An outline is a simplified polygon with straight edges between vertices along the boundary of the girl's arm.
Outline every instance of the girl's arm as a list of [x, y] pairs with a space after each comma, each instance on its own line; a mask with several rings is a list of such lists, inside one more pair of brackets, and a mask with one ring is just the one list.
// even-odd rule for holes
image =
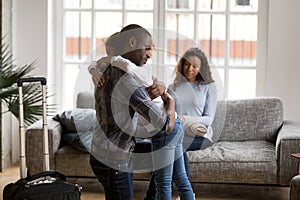
[[117, 67], [126, 72], [130, 72], [140, 67], [137, 66], [129, 60], [124, 58], [121, 56], [115, 56], [111, 58], [111, 65]]
[[111, 65], [117, 67], [126, 72], [131, 74], [147, 86], [152, 85], [152, 71], [151, 66], [147, 65], [139, 67], [137, 66], [129, 60], [124, 58], [121, 56], [116, 56], [111, 58]]
[[88, 70], [89, 72], [92, 76], [92, 80], [94, 84], [94, 86], [97, 86], [100, 79], [102, 75], [103, 74], [99, 71], [98, 66], [96, 62], [92, 62], [90, 66], [88, 66]]

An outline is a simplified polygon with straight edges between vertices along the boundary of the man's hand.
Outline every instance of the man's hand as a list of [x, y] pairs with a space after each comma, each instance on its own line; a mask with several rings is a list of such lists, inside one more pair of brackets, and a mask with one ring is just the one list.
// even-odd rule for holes
[[166, 132], [169, 133], [173, 130], [175, 123], [175, 102], [171, 95], [167, 93], [163, 93], [161, 96], [164, 102], [166, 102], [167, 108], [166, 106], [166, 111], [168, 116], [170, 120], [169, 122], [169, 126]]
[[153, 99], [154, 99], [158, 97], [159, 96], [160, 96], [165, 92], [166, 88], [165, 84], [163, 82], [159, 81], [154, 77], [153, 78], [153, 84], [150, 86], [146, 88], [146, 89], [148, 93], [152, 100]]

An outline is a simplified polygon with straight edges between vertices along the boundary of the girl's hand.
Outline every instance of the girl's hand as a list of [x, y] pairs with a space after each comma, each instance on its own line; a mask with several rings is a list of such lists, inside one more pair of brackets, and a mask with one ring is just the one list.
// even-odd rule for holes
[[102, 75], [99, 79], [97, 85], [97, 87], [102, 87], [104, 85], [105, 81], [105, 77]]
[[96, 68], [92, 68], [90, 71], [90, 73], [92, 76], [92, 80], [95, 86], [98, 86], [98, 83], [102, 76], [102, 75]]

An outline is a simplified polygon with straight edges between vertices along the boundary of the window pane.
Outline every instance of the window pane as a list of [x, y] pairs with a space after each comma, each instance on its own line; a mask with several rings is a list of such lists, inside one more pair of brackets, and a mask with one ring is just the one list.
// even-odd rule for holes
[[[102, 56], [106, 54], [105, 47], [104, 43], [107, 37], [108, 37], [114, 33], [120, 31], [120, 30], [122, 26], [122, 14], [118, 12], [97, 12], [95, 21], [96, 27], [95, 26], [96, 44], [97, 48], [96, 51], [96, 55], [97, 57]], [[108, 20], [102, 20], [104, 19], [110, 19]]]
[[226, 0], [200, 0], [202, 1], [198, 1], [198, 10], [211, 10], [216, 11], [225, 10], [226, 8]]
[[258, 0], [230, 0], [230, 10], [233, 11], [247, 11], [247, 12], [251, 11], [255, 12], [258, 11]]
[[63, 74], [62, 85], [62, 92], [63, 96], [62, 101], [62, 108], [65, 109], [72, 109], [73, 107], [73, 100], [74, 88], [75, 84], [79, 71], [79, 66], [77, 65], [66, 64], [63, 68], [62, 70]]
[[64, 0], [64, 4], [65, 8], [91, 8], [92, 6], [91, 7], [92, 3], [92, 0]]
[[167, 6], [167, 10], [169, 9], [173, 9], [194, 10], [194, 4], [195, 4], [194, 0], [168, 0], [166, 6]]
[[224, 72], [224, 68], [218, 68], [211, 66], [211, 70], [213, 79], [214, 80], [217, 87], [217, 91], [218, 99], [223, 99], [225, 98], [225, 94], [224, 79], [225, 81]]
[[230, 25], [230, 56], [229, 63], [232, 65], [240, 65], [238, 66], [247, 65], [256, 65], [256, 52], [257, 30], [257, 15], [231, 15], [230, 20], [231, 24]]
[[170, 31], [166, 31], [165, 35], [166, 41], [166, 47], [165, 49], [159, 48], [160, 51], [164, 51], [165, 55], [165, 63], [168, 64], [175, 64], [179, 59], [185, 52], [188, 49], [196, 45], [195, 44], [195, 43], [191, 38], [187, 37], [184, 35], [177, 34], [176, 32]]
[[122, 0], [94, 0], [96, 10], [97, 9], [121, 9], [122, 7]]
[[[96, 37], [103, 37], [103, 36], [107, 37], [112, 34], [120, 30], [122, 26], [122, 14], [118, 12], [97, 12], [95, 22], [96, 26], [95, 31], [96, 29]], [[105, 19], [107, 20], [104, 20]], [[104, 27], [106, 28], [103, 28]]]
[[175, 67], [177, 63], [175, 63], [171, 65], [162, 65], [158, 66], [162, 69], [163, 69], [164, 73], [164, 82], [167, 86], [173, 83], [175, 77], [174, 70]]
[[67, 12], [66, 15], [65, 44], [65, 55], [66, 59], [76, 59], [74, 60], [80, 59], [85, 59], [91, 50], [91, 14], [88, 12]]
[[183, 53], [189, 48], [195, 46], [195, 43], [193, 39], [194, 27], [194, 20], [193, 15], [189, 14], [167, 14], [166, 23], [166, 30], [165, 34], [166, 44], [166, 49], [167, 57], [165, 61], [167, 63], [172, 63], [177, 62], [179, 56], [184, 54]]
[[256, 85], [256, 70], [246, 69], [230, 69], [229, 72], [228, 83], [229, 81], [228, 96], [230, 98], [250, 98], [255, 97]]
[[166, 23], [166, 29], [169, 30], [177, 32], [182, 35], [184, 35], [192, 39], [194, 35], [194, 16], [191, 14], [167, 14]]
[[128, 9], [147, 9], [152, 10], [153, 8], [154, 1], [152, 0], [125, 0], [125, 8]]
[[199, 21], [198, 25], [199, 29], [198, 35], [199, 43], [199, 47], [201, 48], [205, 51], [208, 58], [210, 62], [211, 62], [215, 65], [224, 65], [225, 61], [225, 45], [226, 29], [226, 25], [225, 16], [223, 15], [218, 15], [200, 14], [199, 17]]
[[135, 13], [131, 12], [127, 14], [127, 23], [125, 24], [132, 24], [132, 23], [141, 25], [142, 26], [145, 28], [153, 28], [153, 14], [151, 13]]

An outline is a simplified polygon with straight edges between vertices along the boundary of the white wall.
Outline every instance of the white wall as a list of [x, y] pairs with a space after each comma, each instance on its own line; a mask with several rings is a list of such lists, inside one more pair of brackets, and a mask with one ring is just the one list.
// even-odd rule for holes
[[[6, 113], [2, 115], [2, 128], [1, 126], [2, 134], [1, 141], [0, 141], [2, 145], [2, 154], [0, 160], [1, 158], [2, 163], [1, 170], [6, 168], [10, 166], [10, 165], [18, 160], [19, 155], [18, 151], [12, 149], [13, 146], [17, 147], [19, 146], [17, 130], [16, 132], [15, 129], [16, 120], [10, 113]], [[4, 38], [3, 44], [4, 43], [9, 46], [9, 50], [11, 50], [12, 37], [12, 23], [11, 10], [12, 4], [10, 0], [6, 0], [2, 1], [2, 14], [3, 12], [2, 19], [2, 36], [6, 36]], [[2, 107], [2, 112], [6, 111], [8, 109], [7, 108], [3, 102]]]
[[37, 70], [33, 73], [36, 75], [43, 76], [47, 76], [47, 54], [48, 50], [47, 45], [47, 0], [13, 0], [13, 54], [17, 57], [16, 62], [21, 65], [30, 63], [36, 60], [36, 64]]
[[282, 99], [284, 103], [285, 115], [285, 119], [295, 119], [300, 120], [300, 108], [299, 104], [300, 100], [300, 61], [299, 63], [300, 55], [300, 28], [299, 24], [300, 14], [299, 10], [300, 6], [300, 0], [289, 0], [285, 1], [279, 0], [270, 0], [269, 7], [269, 30], [268, 53], [266, 76], [266, 91], [265, 95], [270, 96], [276, 96]]

